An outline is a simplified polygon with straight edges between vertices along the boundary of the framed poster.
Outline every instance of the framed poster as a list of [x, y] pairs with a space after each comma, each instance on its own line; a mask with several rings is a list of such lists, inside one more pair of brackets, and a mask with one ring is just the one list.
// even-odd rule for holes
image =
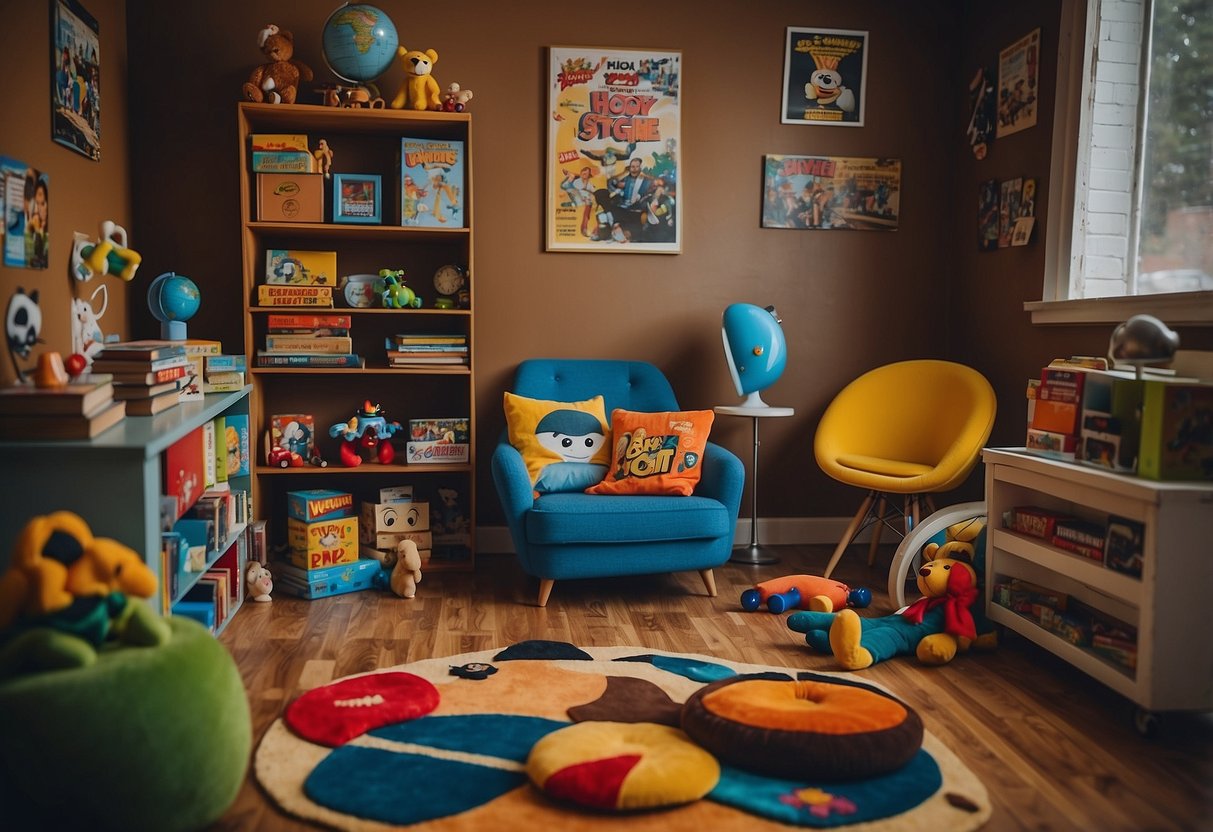
[[868, 44], [868, 31], [788, 27], [786, 35], [783, 91], [781, 121], [786, 124], [807, 124], [860, 127], [864, 125], [864, 114]]
[[546, 225], [547, 251], [680, 253], [681, 249], [681, 172], [678, 156], [681, 121], [681, 52], [668, 50], [594, 47], [551, 47], [549, 64]]
[[865, 230], [896, 230], [898, 226], [901, 164], [899, 159], [880, 158], [767, 155], [764, 160], [762, 227], [829, 230], [842, 229]]
[[0, 230], [1, 250], [0, 261], [4, 266], [34, 269], [47, 269], [49, 257], [49, 221], [50, 199], [49, 174], [31, 167], [22, 161], [0, 156], [0, 215], [3, 219], [3, 226]]
[[381, 222], [382, 210], [381, 176], [377, 174], [364, 174], [338, 173], [333, 175], [333, 192], [332, 219], [334, 223], [362, 223], [377, 224]]
[[56, 142], [70, 148], [95, 161], [100, 161], [100, 125], [101, 113], [99, 27], [96, 19], [75, 0], [52, 0], [52, 41], [51, 70], [52, 138]]
[[1034, 126], [1037, 121], [1037, 112], [1040, 28], [1038, 28], [1000, 52], [996, 136], [1000, 138]]

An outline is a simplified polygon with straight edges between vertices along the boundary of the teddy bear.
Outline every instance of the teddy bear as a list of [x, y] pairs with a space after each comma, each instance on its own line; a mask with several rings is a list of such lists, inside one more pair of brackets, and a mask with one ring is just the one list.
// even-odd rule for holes
[[459, 83], [453, 81], [441, 95], [442, 105], [442, 109], [447, 112], [463, 112], [467, 103], [473, 98], [473, 91], [462, 89]]
[[433, 65], [438, 61], [438, 53], [432, 49], [421, 51], [408, 49], [402, 45], [398, 47], [397, 52], [405, 72], [405, 80], [391, 103], [393, 109], [432, 110], [442, 110], [442, 105], [438, 83], [432, 76]]
[[949, 526], [943, 545], [932, 541], [923, 548], [924, 563], [918, 572], [917, 585], [923, 597], [897, 613], [879, 618], [862, 618], [851, 608], [836, 613], [810, 611], [793, 613], [788, 620], [789, 629], [805, 634], [806, 643], [819, 652], [832, 654], [844, 669], [859, 670], [895, 656], [913, 654], [925, 665], [942, 665], [971, 646], [985, 648], [994, 647], [997, 636], [982, 614], [978, 575], [974, 567], [975, 541], [985, 525], [979, 518]]
[[269, 62], [255, 68], [242, 88], [245, 99], [252, 102], [285, 103], [295, 103], [299, 83], [312, 81], [314, 72], [306, 64], [292, 58], [294, 49], [292, 34], [274, 24], [270, 24], [259, 32], [259, 46]]
[[422, 579], [420, 554], [416, 543], [409, 539], [403, 539], [396, 546], [396, 562], [392, 570], [390, 578], [390, 587], [394, 593], [404, 598], [411, 599], [416, 595], [416, 586]]

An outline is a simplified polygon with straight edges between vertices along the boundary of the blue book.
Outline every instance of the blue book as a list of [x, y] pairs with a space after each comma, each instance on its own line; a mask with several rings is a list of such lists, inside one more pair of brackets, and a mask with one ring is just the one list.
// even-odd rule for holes
[[213, 602], [203, 601], [181, 601], [172, 606], [172, 615], [190, 618], [202, 624], [213, 631], [215, 627], [215, 607]]

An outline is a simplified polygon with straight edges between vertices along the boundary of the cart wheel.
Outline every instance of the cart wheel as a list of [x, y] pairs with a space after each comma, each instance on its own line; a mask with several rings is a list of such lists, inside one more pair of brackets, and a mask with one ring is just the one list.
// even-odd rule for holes
[[1156, 713], [1141, 707], [1136, 707], [1134, 713], [1134, 727], [1141, 736], [1148, 739], [1154, 737], [1157, 733], [1159, 725], [1159, 717]]

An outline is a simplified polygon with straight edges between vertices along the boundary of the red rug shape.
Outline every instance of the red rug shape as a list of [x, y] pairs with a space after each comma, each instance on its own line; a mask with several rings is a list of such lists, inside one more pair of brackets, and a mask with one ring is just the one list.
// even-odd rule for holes
[[598, 809], [611, 810], [617, 808], [624, 780], [641, 759], [640, 755], [630, 754], [595, 760], [569, 766], [552, 774], [544, 785], [545, 792], [555, 798]]
[[285, 713], [285, 721], [292, 731], [305, 740], [331, 747], [337, 747], [375, 728], [424, 716], [436, 708], [441, 697], [432, 683], [414, 674], [402, 672], [389, 672], [345, 679], [308, 691], [289, 705]]

